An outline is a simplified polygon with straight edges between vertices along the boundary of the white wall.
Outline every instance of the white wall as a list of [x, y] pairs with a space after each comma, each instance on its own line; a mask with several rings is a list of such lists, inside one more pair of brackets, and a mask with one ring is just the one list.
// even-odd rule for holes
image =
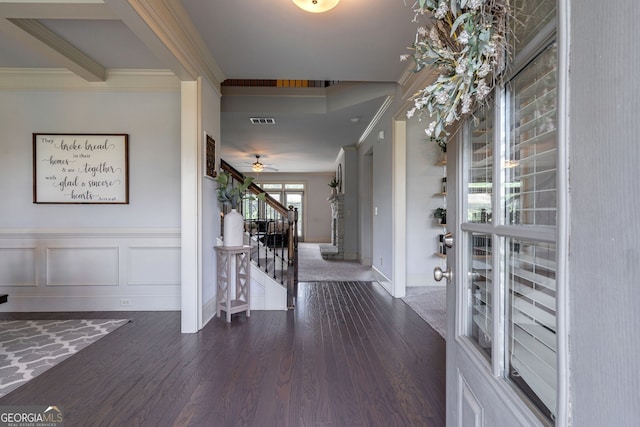
[[438, 252], [438, 238], [445, 230], [433, 216], [432, 211], [438, 207], [446, 207], [444, 198], [436, 194], [441, 192], [441, 180], [445, 175], [445, 167], [435, 165], [444, 155], [435, 143], [427, 140], [424, 130], [425, 122], [414, 119], [407, 121], [407, 240], [407, 286], [424, 286], [437, 284], [433, 278], [433, 270], [435, 266], [444, 267], [447, 261], [434, 255]]
[[[155, 310], [180, 309], [180, 101], [178, 81], [172, 76], [149, 75], [145, 86], [135, 92], [102, 84], [92, 85], [63, 73], [51, 79], [51, 90], [32, 90], [28, 83], [0, 93], [0, 187], [2, 206], [0, 210], [0, 292], [9, 294], [9, 303], [0, 306], [1, 311], [111, 310], [132, 309]], [[32, 132], [67, 133], [127, 133], [129, 137], [129, 181], [130, 203], [125, 205], [32, 204]], [[65, 90], [56, 91], [57, 81], [65, 81]], [[48, 76], [38, 75], [38, 86], [42, 87]]]
[[[201, 240], [202, 278], [201, 283], [202, 291], [203, 323], [206, 323], [215, 312], [216, 294], [216, 261], [214, 247], [217, 243], [216, 239], [220, 234], [220, 210], [216, 191], [217, 185], [214, 179], [203, 177], [202, 181], [200, 218]], [[216, 156], [219, 164], [220, 153], [222, 148], [220, 137], [220, 95], [218, 91], [204, 80], [202, 82], [201, 121], [202, 125], [201, 140], [202, 153], [201, 158], [203, 171], [206, 165], [205, 150], [205, 133], [212, 137], [216, 143]]]
[[359, 174], [358, 168], [359, 164], [357, 151], [355, 147], [346, 146], [342, 148], [337, 160], [337, 163], [341, 164], [342, 172], [342, 191], [344, 195], [345, 234], [344, 239], [344, 260], [357, 260], [359, 257], [359, 234], [358, 219], [360, 188], [358, 180]]
[[[394, 120], [404, 119], [405, 111], [400, 87], [395, 99], [362, 144], [358, 146], [359, 214], [359, 249], [361, 263], [369, 262], [379, 274], [379, 281], [394, 295], [403, 296], [405, 286], [424, 286], [437, 285], [433, 278], [433, 268], [437, 266], [444, 267], [446, 261], [434, 255], [438, 250], [438, 235], [444, 231], [432, 216], [432, 209], [444, 206], [444, 198], [435, 195], [441, 191], [441, 181], [446, 169], [435, 164], [442, 159], [442, 154], [436, 144], [426, 141], [423, 122], [414, 119], [406, 122], [406, 135], [394, 135]], [[396, 174], [405, 176], [406, 205], [403, 210], [394, 205], [394, 166], [399, 169]], [[405, 143], [405, 163], [394, 163], [394, 144]], [[394, 233], [403, 233], [407, 236], [395, 236], [395, 243], [403, 243], [406, 256], [393, 257]], [[402, 229], [403, 221], [407, 231]]]
[[[359, 178], [364, 185], [370, 179], [362, 175], [369, 173], [365, 165], [368, 161], [372, 166], [371, 189], [359, 187], [359, 198], [361, 230], [359, 241], [360, 251], [366, 245], [371, 245], [371, 266], [385, 277], [381, 279], [389, 279], [393, 278], [392, 259], [393, 217], [392, 190], [392, 149], [391, 114], [388, 110], [380, 120], [378, 125], [358, 147]], [[384, 140], [378, 141], [377, 136], [381, 130], [388, 136]], [[371, 158], [365, 158], [368, 154]]]
[[372, 239], [373, 229], [372, 225], [373, 219], [372, 191], [373, 169], [373, 151], [370, 146], [368, 151], [360, 150], [358, 153], [358, 184], [359, 210], [358, 214], [359, 224], [359, 238], [358, 242], [359, 258], [359, 262], [364, 265], [368, 266], [372, 266]]

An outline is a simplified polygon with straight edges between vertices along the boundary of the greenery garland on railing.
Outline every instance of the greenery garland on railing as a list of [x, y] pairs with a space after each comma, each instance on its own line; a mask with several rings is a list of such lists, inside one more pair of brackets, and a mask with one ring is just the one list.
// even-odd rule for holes
[[[412, 49], [417, 72], [428, 66], [436, 67], [440, 74], [436, 81], [411, 96], [414, 106], [407, 113], [408, 119], [417, 114], [420, 119], [427, 116], [432, 120], [425, 130], [428, 137], [438, 143], [442, 150], [446, 151], [447, 126], [471, 114], [480, 104], [484, 103], [504, 70], [508, 52], [506, 39], [507, 25], [507, 18], [510, 12], [508, 0], [416, 0], [414, 7], [414, 22], [418, 22], [425, 17], [429, 20], [427, 25], [418, 27]], [[406, 60], [412, 55], [402, 55], [400, 60]]]

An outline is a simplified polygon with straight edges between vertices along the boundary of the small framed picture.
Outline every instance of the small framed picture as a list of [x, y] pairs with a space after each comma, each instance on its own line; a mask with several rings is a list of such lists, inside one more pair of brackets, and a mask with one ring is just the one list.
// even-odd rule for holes
[[206, 134], [205, 143], [205, 176], [212, 178], [216, 178], [217, 174], [216, 162], [216, 158], [215, 141], [212, 137]]

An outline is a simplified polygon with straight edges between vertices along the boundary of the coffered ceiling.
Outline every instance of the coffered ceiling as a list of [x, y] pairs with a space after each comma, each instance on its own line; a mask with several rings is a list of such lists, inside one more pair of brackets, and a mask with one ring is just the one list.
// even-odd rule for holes
[[[225, 160], [241, 168], [259, 154], [262, 160], [283, 172], [316, 172], [332, 170], [340, 147], [357, 143], [407, 67], [399, 58], [410, 44], [415, 34], [410, 0], [367, 0], [343, 0], [332, 10], [323, 14], [312, 14], [297, 8], [291, 0], [61, 0], [0, 0], [0, 68], [65, 68], [90, 82], [106, 80], [110, 69], [169, 69], [184, 81], [202, 73], [215, 80], [236, 79], [273, 79], [339, 81], [343, 83], [327, 88], [285, 90], [275, 94], [265, 89], [223, 88], [221, 141]], [[249, 117], [266, 116], [275, 118], [276, 124], [268, 127], [249, 125]], [[176, 50], [172, 43], [177, 35], [190, 42], [186, 52]]]

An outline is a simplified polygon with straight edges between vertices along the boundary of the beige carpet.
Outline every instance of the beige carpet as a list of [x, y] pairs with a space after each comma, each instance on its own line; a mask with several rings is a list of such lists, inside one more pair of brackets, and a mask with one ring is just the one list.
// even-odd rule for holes
[[435, 330], [446, 340], [447, 327], [446, 322], [446, 286], [430, 287], [424, 287], [411, 287], [407, 288], [406, 296], [401, 299], [406, 303]]
[[324, 260], [320, 253], [320, 245], [316, 243], [310, 243], [300, 242], [298, 249], [298, 279], [300, 282], [321, 281], [377, 281], [371, 267], [364, 266], [356, 261]]

